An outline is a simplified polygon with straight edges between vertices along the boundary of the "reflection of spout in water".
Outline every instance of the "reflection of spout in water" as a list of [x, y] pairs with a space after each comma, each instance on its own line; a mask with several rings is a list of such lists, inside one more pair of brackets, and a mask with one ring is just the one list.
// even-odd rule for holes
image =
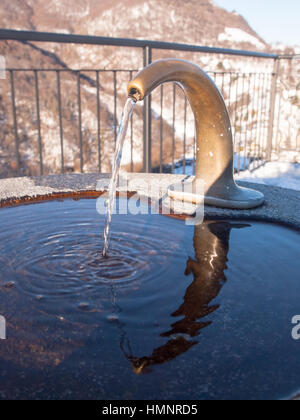
[[104, 237], [103, 256], [107, 256], [108, 248], [109, 248], [110, 230], [111, 219], [114, 206], [118, 177], [121, 161], [124, 142], [128, 128], [128, 124], [132, 114], [136, 101], [131, 98], [129, 98], [126, 103], [124, 109], [121, 119], [120, 125], [116, 142], [116, 148], [113, 163], [112, 170], [112, 174], [109, 186], [109, 197], [107, 203], [105, 225], [104, 233]]
[[195, 341], [190, 341], [183, 337], [179, 337], [174, 339], [170, 340], [164, 345], [158, 348], [154, 349], [151, 356], [140, 357], [135, 357], [131, 354], [126, 354], [123, 348], [122, 349], [126, 357], [131, 364], [134, 373], [138, 375], [149, 372], [149, 367], [152, 366], [165, 363], [174, 359], [189, 350], [193, 346], [198, 343]]
[[200, 225], [195, 227], [194, 241], [195, 255], [196, 259], [188, 258], [185, 274], [188, 275], [193, 274], [194, 280], [187, 289], [184, 297], [184, 301], [180, 308], [171, 315], [174, 317], [184, 317], [172, 325], [172, 329], [168, 332], [161, 334], [166, 337], [181, 333], [187, 334], [193, 337], [202, 329], [210, 325], [210, 321], [202, 322], [198, 322], [198, 320], [204, 318], [219, 308], [217, 304], [209, 305], [217, 297], [226, 281], [225, 271], [227, 267], [229, 247], [229, 242], [231, 229], [247, 227], [250, 225], [234, 224], [226, 222], [219, 222]]
[[193, 346], [199, 342], [192, 338], [198, 335], [200, 330], [205, 328], [211, 325], [211, 321], [198, 322], [218, 309], [220, 305], [210, 303], [217, 297], [226, 281], [225, 271], [227, 268], [230, 235], [231, 229], [249, 227], [249, 225], [243, 224], [233, 224], [226, 222], [207, 222], [203, 224], [195, 227], [194, 239], [195, 259], [188, 258], [185, 274], [188, 275], [193, 274], [194, 279], [186, 291], [182, 305], [171, 316], [183, 318], [171, 325], [171, 330], [161, 334], [162, 337], [169, 337], [169, 341], [161, 347], [154, 349], [151, 356], [139, 357], [134, 357], [130, 348], [126, 352], [121, 344], [121, 347], [126, 357], [132, 365], [133, 371], [137, 374], [146, 373], [148, 367], [155, 365], [162, 364], [175, 358], [189, 350]]

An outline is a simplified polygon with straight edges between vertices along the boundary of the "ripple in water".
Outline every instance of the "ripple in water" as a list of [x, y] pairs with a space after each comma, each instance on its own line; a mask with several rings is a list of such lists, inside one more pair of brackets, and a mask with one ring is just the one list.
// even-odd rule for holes
[[[99, 239], [99, 232], [103, 227], [103, 221], [96, 211], [96, 202], [94, 209], [85, 205], [87, 200], [77, 202], [67, 201], [63, 203], [50, 203], [21, 207], [15, 210], [18, 214], [18, 223], [8, 217], [0, 234], [0, 253], [7, 283], [13, 279], [16, 283], [16, 287], [31, 296], [40, 296], [58, 299], [68, 296], [80, 296], [83, 292], [86, 297], [96, 295], [105, 286], [113, 285], [123, 289], [127, 289], [139, 287], [141, 281], [149, 281], [163, 273], [164, 267], [163, 261], [170, 253], [170, 247], [162, 244], [162, 238], [168, 236], [168, 232], [163, 233], [161, 229], [153, 223], [147, 226], [150, 219], [126, 216], [116, 217], [116, 230], [112, 231], [109, 257], [102, 257], [102, 245]], [[47, 207], [50, 212], [43, 213]]]

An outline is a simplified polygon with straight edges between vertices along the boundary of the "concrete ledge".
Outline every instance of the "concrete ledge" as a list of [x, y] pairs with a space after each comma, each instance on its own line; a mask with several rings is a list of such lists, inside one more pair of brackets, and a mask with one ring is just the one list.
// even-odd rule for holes
[[[6, 179], [0, 180], [0, 205], [9, 204], [13, 204], [19, 201], [49, 197], [58, 194], [66, 194], [90, 192], [102, 192], [107, 190], [110, 178], [110, 174], [69, 174], [65, 175], [56, 175], [40, 177], [29, 177]], [[243, 182], [239, 182], [239, 185], [251, 188], [260, 191], [265, 195], [266, 201], [264, 205], [256, 209], [248, 210], [231, 210], [209, 207], [205, 207], [205, 217], [208, 219], [235, 219], [268, 221], [283, 224], [300, 230], [300, 192], [281, 188]], [[144, 196], [149, 196], [146, 188], [150, 182], [160, 187], [164, 195], [163, 200], [168, 200], [167, 191], [169, 185], [179, 183], [188, 178], [183, 175], [155, 174], [138, 174], [126, 174], [130, 192], [137, 192]], [[185, 214], [191, 214], [195, 212], [195, 206], [191, 204], [189, 207], [185, 206], [184, 211]], [[155, 190], [150, 196], [157, 199]], [[177, 212], [180, 207], [180, 202], [177, 207]], [[119, 189], [124, 192], [124, 187]]]

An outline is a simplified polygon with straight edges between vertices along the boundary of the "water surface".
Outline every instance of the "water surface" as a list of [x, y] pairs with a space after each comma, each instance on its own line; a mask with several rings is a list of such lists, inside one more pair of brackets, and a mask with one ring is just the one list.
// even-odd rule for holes
[[181, 221], [162, 216], [115, 216], [111, 236], [111, 257], [102, 258], [98, 230], [104, 227], [104, 218], [97, 214], [95, 200], [66, 200], [5, 209], [1, 209], [0, 252], [0, 314], [7, 318], [7, 341], [0, 341], [0, 398], [43, 398], [124, 399], [270, 399], [290, 396], [300, 389], [299, 341], [291, 340], [292, 317], [300, 312], [300, 284], [299, 233], [283, 227], [261, 223], [235, 222], [209, 222], [197, 228], [187, 226]]

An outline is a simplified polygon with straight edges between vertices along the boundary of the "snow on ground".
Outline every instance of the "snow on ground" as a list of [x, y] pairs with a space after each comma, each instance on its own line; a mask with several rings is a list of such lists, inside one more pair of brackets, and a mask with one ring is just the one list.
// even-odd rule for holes
[[276, 186], [286, 188], [292, 189], [300, 191], [300, 164], [289, 163], [281, 162], [269, 162], [252, 172], [248, 171], [241, 172], [240, 175], [236, 177], [236, 179], [263, 184]]
[[262, 50], [265, 46], [264, 44], [260, 42], [257, 38], [242, 30], [238, 28], [234, 28], [226, 27], [224, 32], [219, 35], [218, 40], [220, 41], [241, 42], [245, 42], [250, 43], [254, 45], [258, 48], [262, 48]]
[[[247, 170], [245, 171], [241, 171], [239, 175], [235, 174], [235, 179], [249, 182], [262, 184], [276, 186], [295, 190], [300, 191], [300, 164], [293, 163], [279, 162], [270, 162], [252, 171]], [[178, 162], [175, 167], [175, 174], [182, 174], [183, 170], [182, 163]], [[193, 168], [192, 164], [187, 164], [186, 169], [186, 175], [193, 175]], [[235, 157], [235, 162], [236, 164], [237, 157]], [[241, 160], [241, 165], [243, 163]]]

